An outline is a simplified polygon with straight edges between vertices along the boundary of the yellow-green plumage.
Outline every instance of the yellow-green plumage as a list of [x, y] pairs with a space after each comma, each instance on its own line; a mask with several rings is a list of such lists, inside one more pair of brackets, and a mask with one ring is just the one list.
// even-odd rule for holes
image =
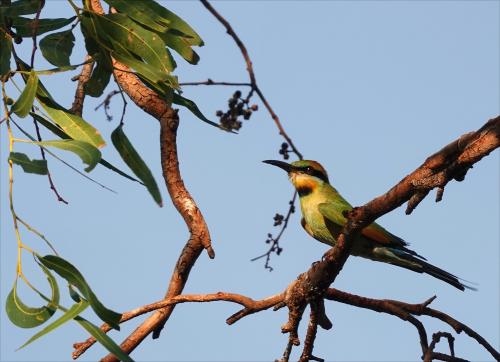
[[[306, 160], [297, 161], [290, 164], [280, 161], [269, 160], [264, 162], [277, 166], [287, 171], [291, 182], [299, 193], [302, 216], [301, 224], [309, 235], [318, 240], [334, 247], [337, 238], [346, 220], [343, 213], [353, 208], [338, 192], [330, 183], [325, 169], [316, 161]], [[426, 262], [424, 258], [407, 248], [407, 242], [374, 223], [363, 229], [354, 241], [351, 254], [373, 260], [392, 264], [421, 273], [427, 273], [456, 287], [461, 290], [469, 287], [461, 283], [457, 277]]]

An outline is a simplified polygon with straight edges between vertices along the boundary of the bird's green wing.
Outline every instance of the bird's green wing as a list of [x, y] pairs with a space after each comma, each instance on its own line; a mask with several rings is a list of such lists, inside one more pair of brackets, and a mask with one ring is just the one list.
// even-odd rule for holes
[[318, 209], [323, 216], [323, 217], [340, 226], [342, 226], [346, 223], [346, 219], [343, 215], [343, 212], [352, 209], [352, 208], [347, 202], [337, 201], [322, 203], [318, 204]]
[[[375, 242], [383, 245], [401, 247], [408, 245], [405, 241], [391, 233], [376, 223], [372, 223], [366, 227], [360, 233], [367, 238]], [[342, 226], [347, 222], [342, 212], [351, 210], [352, 208], [348, 203], [343, 200], [337, 200], [332, 202], [322, 203], [318, 205], [318, 209], [325, 218], [338, 225]]]

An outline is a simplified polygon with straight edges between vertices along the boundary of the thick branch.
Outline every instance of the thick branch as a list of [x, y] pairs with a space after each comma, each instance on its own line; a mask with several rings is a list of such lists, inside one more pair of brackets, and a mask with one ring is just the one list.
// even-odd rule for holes
[[[298, 277], [297, 282], [291, 285], [286, 302], [289, 309], [289, 318], [287, 325], [289, 331], [295, 331], [301, 318], [297, 313], [303, 313], [304, 308], [310, 301], [321, 297], [325, 291], [334, 281], [349, 256], [354, 237], [358, 232], [381, 216], [393, 210], [412, 198], [416, 194], [428, 193], [434, 187], [443, 186], [452, 179], [463, 180], [468, 169], [475, 163], [498, 147], [500, 143], [500, 116], [489, 121], [477, 131], [466, 134], [428, 158], [422, 165], [382, 196], [378, 197], [361, 207], [355, 208], [348, 213], [348, 221], [343, 228], [335, 246], [326, 252], [321, 261], [314, 264], [309, 270]], [[427, 351], [427, 337], [423, 337], [422, 327], [415, 325], [419, 330], [423, 351]], [[439, 184], [427, 184], [425, 182], [436, 175], [442, 175], [443, 179]]]
[[[195, 202], [185, 187], [180, 174], [177, 156], [176, 141], [176, 133], [179, 121], [177, 113], [171, 106], [150, 89], [145, 86], [126, 66], [113, 59], [114, 76], [119, 85], [137, 106], [160, 121], [161, 131], [160, 139], [163, 174], [169, 193], [176, 208], [183, 217], [190, 232], [190, 237], [182, 251], [173, 272], [165, 298], [170, 298], [181, 293], [189, 276], [190, 271], [203, 249], [206, 249], [210, 257], [214, 258], [214, 252], [212, 248], [209, 232], [204, 219]], [[133, 351], [151, 332], [155, 331], [154, 336], [158, 336], [161, 329], [175, 307], [171, 305], [157, 311], [145, 321], [121, 344], [121, 348], [127, 353]], [[103, 10], [98, 0], [92, 0], [91, 4], [94, 11], [103, 14]], [[108, 362], [117, 361], [116, 357], [111, 354], [102, 359]]]

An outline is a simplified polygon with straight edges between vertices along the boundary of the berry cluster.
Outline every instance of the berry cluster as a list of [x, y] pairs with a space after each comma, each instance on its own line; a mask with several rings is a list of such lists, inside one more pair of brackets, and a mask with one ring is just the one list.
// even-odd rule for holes
[[238, 89], [228, 101], [228, 110], [225, 112], [219, 110], [216, 112], [216, 116], [219, 117], [219, 122], [222, 128], [229, 130], [238, 130], [242, 127], [242, 122], [238, 118], [242, 115], [244, 120], [249, 120], [253, 112], [258, 110], [258, 106], [254, 104], [254, 105], [249, 106], [249, 98], [245, 99], [241, 98], [242, 94]]
[[284, 216], [278, 213], [276, 213], [273, 219], [274, 221], [274, 225], [272, 226], [276, 226], [281, 225], [284, 219]]
[[[266, 239], [266, 243], [268, 244], [273, 243], [272, 247], [269, 252], [269, 253], [274, 252], [278, 255], [280, 255], [283, 250], [283, 248], [279, 246], [278, 240], [274, 238], [272, 234], [269, 233], [267, 234], [268, 238]], [[265, 267], [271, 271], [274, 269], [268, 265]]]
[[281, 154], [285, 160], [289, 159], [289, 154], [291, 151], [289, 149], [289, 144], [287, 142], [283, 142], [279, 151], [279, 154]]

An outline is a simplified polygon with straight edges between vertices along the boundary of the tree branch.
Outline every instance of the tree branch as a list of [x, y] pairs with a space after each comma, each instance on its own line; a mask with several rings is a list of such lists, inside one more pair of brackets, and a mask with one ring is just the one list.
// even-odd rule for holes
[[89, 81], [94, 64], [93, 62], [88, 62], [92, 59], [90, 55], [86, 55], [85, 60], [86, 63], [82, 66], [81, 74], [77, 77], [78, 81], [73, 103], [69, 111], [72, 113], [77, 115], [81, 117], [83, 109], [85, 96], [85, 92], [84, 88], [85, 84]]
[[[155, 92], [148, 88], [124, 65], [113, 59], [114, 76], [121, 89], [129, 96], [136, 105], [159, 121], [161, 129], [160, 135], [163, 175], [170, 195], [175, 207], [183, 217], [190, 232], [190, 237], [180, 255], [171, 277], [165, 299], [173, 297], [181, 293], [187, 281], [190, 271], [204, 248], [212, 259], [215, 255], [211, 243], [209, 231], [204, 219], [194, 200], [187, 190], [182, 180], [179, 169], [176, 144], [176, 135], [179, 119], [176, 111], [163, 99], [158, 96]], [[122, 342], [121, 347], [126, 353], [130, 353], [153, 331], [153, 337], [158, 337], [161, 330], [174, 309], [174, 304], [158, 310], [133, 331], [131, 335]], [[103, 14], [104, 12], [99, 0], [91, 0], [91, 7], [98, 13]], [[116, 357], [111, 354], [101, 359], [106, 362], [117, 361]]]
[[[468, 169], [475, 163], [498, 147], [500, 143], [500, 116], [490, 120], [477, 131], [466, 134], [431, 156], [418, 168], [386, 193], [378, 197], [361, 207], [354, 208], [346, 215], [348, 220], [337, 240], [336, 245], [326, 252], [321, 261], [316, 263], [306, 272], [300, 275], [295, 283], [291, 285], [285, 301], [289, 310], [289, 318], [284, 332], [294, 333], [297, 329], [301, 318], [297, 313], [302, 314], [306, 306], [310, 301], [322, 297], [326, 290], [335, 280], [341, 270], [349, 255], [355, 235], [378, 218], [400, 206], [417, 194], [427, 193], [435, 187], [440, 186], [444, 187], [450, 180], [455, 179], [459, 181], [463, 180]], [[424, 332], [420, 326], [415, 325], [419, 331], [422, 346], [425, 354], [427, 347], [427, 337], [424, 338]], [[425, 183], [435, 175], [442, 175], [443, 179], [438, 183]]]

